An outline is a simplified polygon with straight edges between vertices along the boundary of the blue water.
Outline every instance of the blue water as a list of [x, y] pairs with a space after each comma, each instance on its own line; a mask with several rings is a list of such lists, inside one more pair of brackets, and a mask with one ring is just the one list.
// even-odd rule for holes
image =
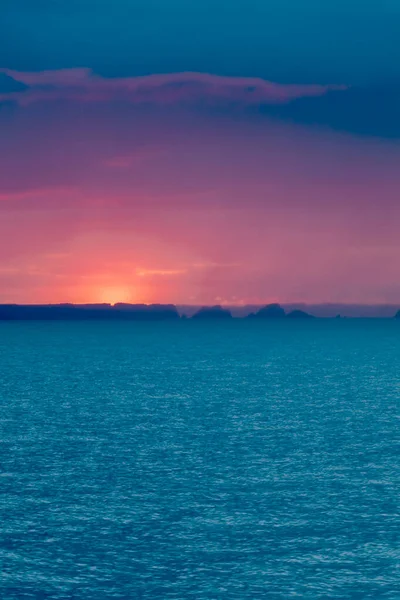
[[348, 320], [260, 323], [237, 320], [225, 323], [0, 323], [0, 524], [0, 597], [5, 600], [40, 599], [208, 599], [400, 599], [399, 456], [400, 322]]

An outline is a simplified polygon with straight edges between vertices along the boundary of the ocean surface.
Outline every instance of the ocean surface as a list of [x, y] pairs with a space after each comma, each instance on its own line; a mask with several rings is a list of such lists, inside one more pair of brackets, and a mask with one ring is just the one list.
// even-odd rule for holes
[[61, 600], [146, 599], [164, 600], [303, 599], [400, 599], [400, 320], [331, 320], [262, 323], [237, 320], [231, 322], [123, 323], [0, 323], [0, 596], [2, 600], [49, 599]]

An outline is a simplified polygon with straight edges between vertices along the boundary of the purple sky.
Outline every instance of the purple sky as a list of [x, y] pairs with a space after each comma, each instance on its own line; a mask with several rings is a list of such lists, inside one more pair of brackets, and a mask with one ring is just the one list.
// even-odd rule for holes
[[[294, 69], [300, 51], [305, 61], [310, 50], [305, 41], [288, 37], [275, 48], [276, 60], [256, 36], [245, 41], [239, 35], [239, 22], [232, 16], [215, 47], [215, 68], [210, 68], [208, 42], [200, 36], [196, 47], [184, 36], [178, 39], [186, 47], [185, 62], [174, 51], [174, 39], [143, 38], [143, 64], [138, 64], [138, 38], [123, 38], [125, 47], [114, 32], [100, 40], [104, 28], [101, 7], [87, 47], [79, 43], [88, 25], [84, 16], [96, 10], [88, 0], [85, 15], [73, 2], [65, 20], [74, 18], [76, 38], [61, 48], [55, 34], [67, 36], [49, 5], [41, 28], [53, 25], [52, 35], [46, 30], [23, 28], [25, 17], [35, 27], [28, 3], [19, 2], [19, 13], [8, 12], [8, 26], [21, 41], [21, 52], [17, 57], [10, 34], [5, 35], [0, 75], [0, 302], [175, 302], [181, 304], [295, 302], [400, 303], [400, 122], [397, 111], [400, 86], [381, 45], [375, 59], [381, 61], [381, 70], [346, 46], [345, 23], [336, 62], [329, 61], [329, 49], [308, 23], [313, 51], [321, 53], [321, 64], [309, 58], [309, 69]], [[371, 18], [370, 37], [374, 18], [379, 35], [380, 18], [399, 19], [395, 4], [385, 3]], [[238, 47], [243, 42], [241, 61], [221, 64], [223, 54]], [[102, 47], [110, 49], [101, 65], [97, 58]], [[196, 15], [198, 28], [208, 26]], [[271, 29], [271, 44], [279, 44]], [[254, 58], [257, 45], [259, 62]]]

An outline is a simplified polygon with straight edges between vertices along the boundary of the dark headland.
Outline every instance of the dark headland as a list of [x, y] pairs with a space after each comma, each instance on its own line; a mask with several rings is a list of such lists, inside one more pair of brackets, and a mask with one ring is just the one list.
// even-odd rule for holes
[[[276, 303], [267, 305], [256, 309], [249, 313], [236, 313], [231, 309], [217, 305], [216, 306], [190, 307], [191, 311], [187, 311], [172, 304], [135, 304], [119, 303], [114, 305], [106, 304], [52, 304], [34, 305], [0, 304], [0, 321], [24, 321], [35, 320], [58, 321], [108, 320], [117, 321], [155, 321], [170, 320], [175, 321], [188, 318], [196, 320], [211, 320], [215, 321], [224, 320], [229, 320], [236, 317], [259, 321], [274, 320], [282, 320], [313, 319], [318, 316], [299, 308], [294, 308], [286, 312], [282, 306]], [[396, 314], [390, 316], [400, 320], [400, 309]], [[331, 316], [338, 318], [338, 314]]]
[[59, 320], [63, 321], [82, 320], [128, 320], [145, 321], [178, 320], [180, 316], [175, 306], [171, 305], [151, 304], [153, 305], [137, 304], [124, 304], [120, 303], [115, 305], [105, 304], [95, 304], [79, 305], [69, 304], [47, 305], [0, 305], [0, 320]]

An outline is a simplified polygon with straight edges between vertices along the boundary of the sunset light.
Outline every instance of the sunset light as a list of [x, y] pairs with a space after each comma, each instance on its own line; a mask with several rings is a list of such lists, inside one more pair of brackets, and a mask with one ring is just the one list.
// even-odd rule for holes
[[137, 301], [135, 295], [134, 290], [126, 286], [111, 286], [109, 287], [105, 287], [96, 291], [95, 293], [97, 296], [97, 302], [103, 303], [107, 303], [113, 305], [120, 302], [133, 302]]
[[0, 0], [0, 371], [1, 475], [0, 598], [66, 600], [218, 600], [374, 600], [399, 600], [399, 559], [400, 239], [400, 0]]

